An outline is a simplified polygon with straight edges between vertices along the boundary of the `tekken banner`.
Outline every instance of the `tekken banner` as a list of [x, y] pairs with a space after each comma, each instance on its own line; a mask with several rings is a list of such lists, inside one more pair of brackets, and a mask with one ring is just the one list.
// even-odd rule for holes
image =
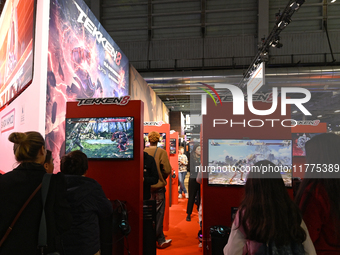
[[24, 89], [26, 85], [32, 81], [33, 73], [33, 61], [34, 29], [34, 16], [35, 0], [7, 0], [0, 18], [0, 109], [5, 105]]
[[104, 29], [87, 6], [82, 0], [51, 0], [50, 7], [49, 41], [48, 52], [46, 119], [46, 128], [45, 128], [47, 148], [52, 150], [57, 166], [58, 164], [59, 156], [65, 154], [65, 124], [66, 102], [81, 98], [119, 97], [127, 95], [129, 91], [129, 62], [127, 58], [118, 46]]

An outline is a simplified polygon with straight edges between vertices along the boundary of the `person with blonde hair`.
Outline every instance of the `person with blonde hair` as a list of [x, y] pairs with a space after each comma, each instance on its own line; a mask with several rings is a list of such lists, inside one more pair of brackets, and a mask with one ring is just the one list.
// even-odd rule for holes
[[159, 179], [157, 183], [151, 186], [151, 199], [156, 201], [156, 229], [157, 247], [161, 249], [165, 248], [171, 245], [172, 239], [165, 239], [163, 231], [163, 225], [165, 206], [165, 187], [167, 183], [166, 180], [171, 172], [171, 167], [167, 153], [164, 149], [156, 147], [160, 139], [160, 135], [157, 131], [153, 131], [148, 134], [148, 138], [151, 146], [143, 150], [155, 158]]
[[[38, 235], [40, 222], [43, 209], [42, 195], [40, 187], [39, 187], [46, 172], [43, 165], [45, 161], [46, 152], [44, 139], [40, 133], [33, 131], [24, 133], [18, 132], [11, 133], [8, 140], [14, 144], [13, 148], [15, 157], [18, 165], [15, 169], [1, 176], [0, 181], [0, 240], [4, 236], [6, 232], [21, 208], [31, 195], [33, 196], [13, 226], [11, 231], [0, 247], [0, 254], [17, 254], [34, 255], [38, 254]], [[58, 252], [63, 255], [60, 237], [70, 226], [72, 221], [72, 217], [69, 211], [69, 206], [64, 196], [66, 192], [66, 184], [63, 174], [59, 173], [51, 176], [49, 188], [47, 195], [46, 203], [44, 208], [47, 226], [47, 246], [45, 250], [46, 253]], [[32, 193], [37, 190], [36, 194]]]

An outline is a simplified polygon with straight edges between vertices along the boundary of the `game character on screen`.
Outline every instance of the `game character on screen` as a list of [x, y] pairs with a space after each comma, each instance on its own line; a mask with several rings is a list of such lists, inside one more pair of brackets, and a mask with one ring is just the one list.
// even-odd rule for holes
[[127, 145], [129, 145], [128, 139], [128, 135], [125, 132], [121, 131], [115, 131], [112, 136], [111, 141], [117, 141], [117, 147], [120, 151], [120, 152], [128, 150], [127, 149]]
[[246, 160], [241, 160], [237, 161], [233, 167], [233, 171], [235, 171], [234, 175], [232, 177], [229, 181], [229, 183], [232, 183], [233, 180], [238, 173], [240, 173], [241, 177], [240, 178], [241, 181], [244, 181], [243, 176], [244, 172], [243, 174], [242, 166], [244, 167], [247, 162]]
[[81, 129], [80, 127], [77, 129], [75, 129], [71, 132], [70, 137], [74, 134], [74, 136], [71, 140], [69, 147], [66, 152], [66, 153], [70, 152], [73, 149], [75, 145], [78, 145], [79, 146], [81, 151], [84, 149], [83, 145], [81, 143]]

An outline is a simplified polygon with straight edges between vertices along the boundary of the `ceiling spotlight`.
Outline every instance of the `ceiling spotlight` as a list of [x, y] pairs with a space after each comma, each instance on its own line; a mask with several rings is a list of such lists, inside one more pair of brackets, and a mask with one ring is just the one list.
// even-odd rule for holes
[[333, 112], [337, 113], [340, 112], [340, 110], [336, 110]]
[[291, 113], [297, 113], [297, 110], [295, 110]]
[[321, 118], [322, 116], [323, 115], [318, 115], [317, 118]]
[[331, 0], [331, 4], [332, 3], [336, 2], [336, 0]]
[[167, 101], [169, 101], [169, 98], [166, 98]]
[[283, 44], [279, 42], [276, 44], [276, 48], [282, 48]]
[[298, 10], [305, 1], [306, 0], [298, 0], [294, 2], [290, 5], [291, 9], [295, 10], [296, 12]]
[[184, 105], [181, 106], [184, 107]]
[[278, 28], [282, 28], [282, 29], [288, 25], [289, 25], [289, 24], [291, 21], [292, 20], [288, 17], [287, 16], [284, 20], [280, 21], [277, 25]]

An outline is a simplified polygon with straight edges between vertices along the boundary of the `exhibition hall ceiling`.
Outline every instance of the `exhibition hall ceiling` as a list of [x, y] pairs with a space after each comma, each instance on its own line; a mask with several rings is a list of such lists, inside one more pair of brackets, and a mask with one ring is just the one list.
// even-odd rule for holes
[[[185, 114], [194, 113], [199, 115], [201, 107], [202, 82], [214, 87], [220, 84], [231, 84], [239, 86], [243, 77], [271, 32], [284, 24], [284, 30], [275, 37], [276, 47], [270, 47], [265, 58], [265, 85], [261, 92], [265, 93], [270, 92], [272, 87], [294, 86], [308, 88], [312, 94], [312, 98], [305, 106], [313, 115], [306, 119], [318, 119], [331, 125], [332, 130], [337, 130], [340, 122], [340, 84], [340, 1], [322, 0], [259, 0], [114, 0], [84, 0], [109, 34], [125, 54], [132, 64], [171, 111], [181, 111]], [[285, 19], [284, 23], [277, 22], [284, 14], [287, 6], [295, 6], [298, 2], [300, 5], [293, 15]], [[298, 119], [306, 118], [296, 111], [293, 107], [291, 115]], [[0, 7], [6, 1], [0, 0]]]
[[[306, 119], [319, 119], [332, 125], [334, 131], [340, 123], [340, 113], [334, 112], [340, 108], [340, 44], [336, 42], [340, 41], [340, 0], [333, 3], [329, 0], [310, 0], [306, 1], [280, 0], [259, 1], [255, 0], [149, 0], [119, 1], [101, 0], [99, 15], [103, 25], [128, 57], [131, 64], [135, 67], [171, 111], [181, 111], [185, 114], [200, 113], [201, 106], [202, 82], [214, 86], [221, 84], [229, 84], [240, 85], [243, 77], [264, 42], [274, 28], [278, 26], [277, 21], [283, 14], [288, 5], [300, 3], [300, 8], [290, 17], [285, 20], [286, 27], [277, 38], [281, 47], [270, 47], [266, 60], [265, 81], [266, 85], [262, 90], [263, 94], [271, 91], [271, 87], [293, 86], [308, 88], [312, 93], [312, 98], [305, 106], [313, 114]], [[293, 106], [292, 110], [294, 118], [303, 119], [304, 118]], [[87, 4], [96, 9], [96, 0], [86, 0]]]

